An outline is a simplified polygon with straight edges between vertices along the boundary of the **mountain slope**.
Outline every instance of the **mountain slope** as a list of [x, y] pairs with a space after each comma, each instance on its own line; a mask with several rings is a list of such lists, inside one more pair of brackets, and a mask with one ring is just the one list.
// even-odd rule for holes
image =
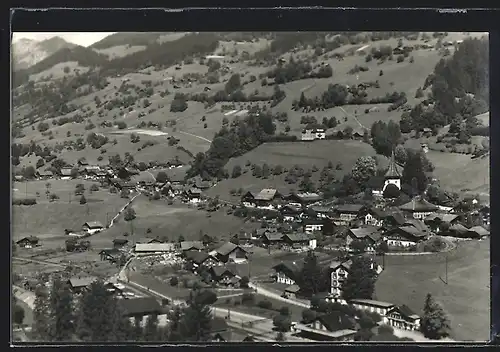
[[70, 49], [76, 47], [76, 44], [70, 43], [59, 37], [54, 37], [43, 41], [37, 41], [23, 38], [12, 44], [13, 64], [15, 70], [26, 69], [36, 64], [60, 50], [63, 49]]

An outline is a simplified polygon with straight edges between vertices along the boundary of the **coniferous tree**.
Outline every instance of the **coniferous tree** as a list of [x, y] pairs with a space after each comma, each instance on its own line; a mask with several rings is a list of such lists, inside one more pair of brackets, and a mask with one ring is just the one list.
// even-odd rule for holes
[[71, 341], [73, 337], [74, 333], [73, 295], [68, 284], [64, 282], [59, 278], [53, 280], [49, 296], [49, 308], [50, 314], [48, 334], [50, 341]]
[[437, 302], [433, 298], [431, 294], [427, 294], [424, 306], [424, 314], [422, 318], [421, 325], [421, 330], [425, 337], [437, 340], [449, 336], [451, 328], [450, 322], [448, 317], [442, 306]]
[[325, 274], [320, 267], [316, 256], [313, 251], [309, 251], [304, 261], [304, 264], [301, 271], [298, 276], [299, 277], [298, 284], [300, 288], [302, 293], [307, 296], [312, 296], [326, 289], [326, 285]]
[[33, 318], [33, 323], [32, 330], [35, 341], [48, 341], [48, 329], [50, 316], [49, 313], [49, 295], [48, 291], [44, 285], [38, 285], [35, 291], [35, 295]]
[[144, 327], [144, 341], [158, 341], [159, 339], [159, 329], [158, 325], [159, 323], [158, 316], [156, 315], [149, 315], [146, 320], [146, 323]]
[[342, 295], [344, 299], [348, 301], [352, 299], [372, 299], [375, 285], [375, 272], [372, 268], [372, 263], [370, 258], [363, 256], [357, 256], [352, 259], [352, 263], [347, 277], [342, 286]]
[[188, 306], [184, 311], [180, 323], [180, 335], [184, 341], [208, 341], [210, 337], [210, 332], [212, 319], [210, 306], [201, 301], [198, 297], [200, 292], [197, 290], [192, 291], [188, 302]]

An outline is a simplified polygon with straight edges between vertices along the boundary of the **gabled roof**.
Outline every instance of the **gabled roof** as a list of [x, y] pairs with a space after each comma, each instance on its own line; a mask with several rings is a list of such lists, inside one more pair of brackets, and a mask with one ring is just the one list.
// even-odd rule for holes
[[38, 174], [42, 176], [53, 176], [53, 172], [49, 170], [40, 170], [36, 172], [38, 173]]
[[414, 198], [409, 202], [399, 207], [400, 210], [412, 212], [431, 212], [435, 211], [439, 209], [439, 207], [435, 205], [430, 203], [424, 199], [420, 198]]
[[413, 226], [402, 226], [398, 228], [401, 231], [414, 237], [424, 237], [427, 235]]
[[184, 251], [195, 248], [200, 250], [204, 248], [203, 243], [200, 241], [184, 241], [180, 243], [181, 249], [182, 250]]
[[332, 332], [341, 330], [350, 329], [354, 328], [354, 324], [351, 318], [346, 314], [339, 311], [333, 311], [331, 313], [319, 316], [317, 319], [328, 331]]
[[233, 276], [237, 275], [238, 273], [235, 267], [227, 266], [214, 266], [209, 269], [214, 273], [214, 275], [217, 277], [221, 277], [223, 274], [228, 273], [232, 275]]
[[208, 253], [200, 251], [193, 250], [189, 250], [184, 253], [187, 260], [191, 261], [196, 264], [202, 264], [203, 262], [211, 257]]
[[317, 213], [328, 213], [333, 211], [334, 210], [330, 207], [326, 206], [319, 206], [313, 205], [308, 208]]
[[375, 234], [377, 233], [377, 228], [373, 226], [364, 226], [363, 227], [350, 229], [350, 233], [357, 239], [362, 239], [369, 238], [373, 240], [377, 240], [374, 238], [376, 238]]
[[74, 288], [78, 288], [85, 287], [89, 286], [92, 282], [96, 281], [98, 279], [96, 277], [92, 277], [88, 276], [90, 277], [74, 278], [70, 278], [69, 281], [70, 285]]
[[404, 216], [401, 212], [392, 212], [386, 216], [386, 219], [393, 219], [397, 224], [402, 225], [404, 224], [406, 220]]
[[296, 293], [300, 291], [300, 287], [297, 285], [292, 285], [290, 286], [289, 286], [283, 291], [288, 292]]
[[115, 240], [114, 238], [112, 242], [115, 244], [125, 244], [129, 242], [129, 240], [121, 238], [116, 238]]
[[416, 229], [421, 232], [425, 232], [425, 233], [429, 232], [429, 230], [427, 226], [424, 222], [417, 219], [406, 219], [404, 223], [403, 222], [403, 226], [412, 226]]
[[173, 243], [139, 243], [135, 245], [135, 252], [170, 252], [175, 250], [175, 244]]
[[203, 192], [198, 188], [193, 187], [189, 189], [188, 192], [192, 194], [200, 194]]
[[409, 318], [416, 319], [421, 318], [416, 314], [406, 305], [402, 305], [400, 306], [396, 306], [391, 309], [391, 311], [397, 310], [395, 311], [397, 311], [402, 315], [407, 318]]
[[262, 189], [254, 198], [254, 199], [259, 200], [264, 200], [269, 201], [267, 200], [272, 200], [277, 194], [278, 193], [276, 189]]
[[66, 168], [62, 168], [60, 172], [62, 176], [71, 176], [71, 171], [73, 170]]
[[394, 304], [386, 302], [373, 300], [367, 299], [353, 299], [348, 303], [351, 303], [365, 305], [377, 307], [388, 308], [390, 308], [394, 306]]
[[364, 205], [360, 204], [343, 204], [345, 205], [340, 205], [336, 207], [336, 210], [340, 213], [356, 213], [360, 212]]
[[290, 278], [294, 280], [296, 279], [297, 274], [301, 271], [302, 267], [302, 263], [299, 264], [290, 262], [283, 262], [276, 265], [271, 268], [272, 269], [277, 272], [281, 272], [288, 276]]
[[469, 229], [468, 228], [468, 232], [474, 232], [481, 236], [486, 236], [490, 235], [490, 231], [486, 230], [484, 227], [480, 226], [475, 226]]
[[379, 208], [373, 207], [371, 207], [368, 211], [368, 212], [379, 219], [381, 219], [385, 218], [388, 214], [383, 210]]
[[282, 233], [278, 232], [268, 232], [270, 231], [266, 232], [263, 235], [267, 240], [272, 241], [277, 241], [282, 240], [284, 235]]
[[432, 221], [439, 220], [442, 222], [449, 223], [458, 218], [458, 215], [456, 214], [435, 213], [434, 213], [432, 214], [431, 214], [425, 218], [425, 221]]
[[455, 225], [450, 226], [449, 230], [460, 233], [465, 233], [469, 231], [465, 226], [459, 223], [453, 224]]
[[28, 242], [35, 243], [39, 242], [39, 238], [35, 236], [27, 236], [29, 237], [25, 237], [17, 241], [16, 243]]
[[101, 222], [97, 221], [91, 221], [87, 222], [83, 224], [85, 226], [86, 224], [89, 228], [93, 229], [91, 228], [102, 228], [104, 227]]
[[348, 270], [349, 270], [352, 264], [352, 260], [349, 259], [349, 260], [341, 262], [339, 261], [334, 261], [330, 264], [329, 268], [335, 270], [341, 266], [345, 269]]
[[299, 232], [298, 233], [294, 233], [286, 234], [282, 237], [287, 238], [292, 242], [305, 242], [310, 240], [310, 238], [307, 234]]
[[139, 297], [141, 298], [123, 299], [117, 301], [126, 316], [132, 316], [137, 315], [141, 316], [152, 314], [159, 314], [162, 310], [160, 305], [155, 298], [151, 297]]
[[247, 252], [245, 249], [240, 246], [230, 242], [227, 242], [216, 250], [218, 254], [223, 255], [227, 255], [231, 253], [238, 248], [245, 252]]
[[118, 256], [122, 254], [122, 253], [119, 249], [115, 248], [111, 248], [109, 249], [103, 249], [98, 253], [101, 254], [106, 254], [112, 256]]

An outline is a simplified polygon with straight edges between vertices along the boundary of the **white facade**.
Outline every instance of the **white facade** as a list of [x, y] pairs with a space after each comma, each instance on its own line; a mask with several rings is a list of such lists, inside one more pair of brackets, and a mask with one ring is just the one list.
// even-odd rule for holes
[[301, 140], [305, 141], [322, 140], [326, 139], [326, 135], [325, 130], [321, 129], [316, 129], [314, 130], [306, 130], [302, 132], [301, 136]]
[[295, 283], [295, 281], [288, 277], [284, 274], [280, 272], [279, 271], [276, 275], [276, 282], [288, 285], [294, 285]]
[[341, 288], [342, 284], [347, 278], [348, 274], [347, 270], [341, 266], [334, 271], [332, 271], [330, 277], [331, 281], [330, 288], [330, 293], [335, 297], [340, 297], [342, 292]]
[[387, 243], [389, 246], [398, 247], [408, 247], [416, 245], [417, 243], [413, 241], [401, 239], [387, 239]]
[[309, 245], [310, 249], [315, 249], [317, 246], [317, 241], [316, 239], [313, 239], [309, 240]]
[[385, 180], [384, 185], [382, 191], [383, 192], [388, 185], [391, 184], [395, 185], [400, 191], [401, 187], [401, 181], [398, 177], [398, 179], [392, 179], [390, 178]]
[[310, 233], [314, 232], [315, 231], [322, 231], [323, 225], [324, 224], [306, 224], [305, 227], [304, 231]]
[[85, 231], [90, 234], [92, 235], [99, 232], [103, 230], [104, 229], [100, 227], [94, 228], [92, 228], [84, 227], [84, 231]]
[[383, 222], [382, 220], [379, 220], [375, 218], [372, 214], [367, 214], [364, 220], [365, 224], [374, 226], [381, 227]]
[[412, 215], [414, 219], [422, 220], [422, 221], [430, 215], [434, 213], [430, 211], [426, 212], [413, 212]]
[[388, 322], [387, 316], [386, 316], [388, 311], [394, 307], [392, 306], [387, 307], [375, 306], [359, 303], [353, 303], [352, 306], [357, 309], [368, 312], [375, 313], [379, 314], [381, 316], [383, 324], [387, 324]]

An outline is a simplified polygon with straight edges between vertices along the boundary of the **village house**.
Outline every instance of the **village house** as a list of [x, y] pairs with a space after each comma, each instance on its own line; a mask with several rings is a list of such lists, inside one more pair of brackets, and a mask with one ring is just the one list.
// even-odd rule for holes
[[326, 221], [325, 219], [304, 219], [302, 223], [303, 227], [303, 231], [307, 233], [322, 232]]
[[303, 206], [306, 206], [320, 201], [324, 198], [322, 196], [316, 193], [312, 192], [308, 192], [304, 193], [292, 193], [284, 198], [285, 201], [299, 204]]
[[129, 318], [133, 324], [138, 317], [143, 327], [146, 323], [148, 315], [156, 315], [158, 318], [160, 324], [167, 320], [166, 313], [156, 299], [152, 297], [138, 297], [134, 298], [117, 300], [120, 308], [123, 313], [123, 316]]
[[239, 232], [235, 234], [231, 237], [231, 242], [235, 244], [240, 245], [247, 246], [252, 244], [252, 237], [250, 233], [243, 231], [244, 232]]
[[113, 244], [113, 248], [119, 249], [122, 248], [127, 245], [129, 241], [127, 239], [121, 238], [117, 238], [112, 241]]
[[239, 281], [234, 279], [239, 275], [236, 269], [232, 267], [226, 266], [214, 266], [210, 267], [208, 271], [210, 275], [212, 281], [222, 285], [231, 286], [236, 286]]
[[192, 188], [194, 187], [187, 189], [184, 194], [184, 195], [187, 200], [188, 201], [192, 203], [197, 203], [201, 201], [201, 195], [202, 191], [198, 188]]
[[246, 261], [248, 254], [247, 250], [238, 245], [228, 242], [219, 248], [215, 250], [215, 257], [221, 262], [226, 263], [231, 261], [236, 263]]
[[457, 224], [460, 219], [460, 215], [456, 214], [432, 213], [424, 219], [424, 221], [434, 232], [439, 233], [443, 225], [443, 224], [447, 224], [447, 226], [451, 226]]
[[283, 206], [279, 208], [280, 213], [283, 217], [283, 221], [287, 222], [291, 222], [296, 221], [299, 219], [299, 215], [300, 215], [302, 211], [301, 207], [294, 206], [289, 204]]
[[333, 209], [330, 207], [326, 206], [314, 205], [313, 205], [308, 207], [308, 209], [314, 212], [317, 218], [326, 219], [331, 219], [333, 216]]
[[345, 205], [340, 205], [336, 207], [335, 211], [337, 215], [338, 223], [339, 221], [338, 225], [349, 225], [351, 221], [355, 220], [357, 218], [364, 208], [364, 205], [360, 204], [343, 204]]
[[29, 249], [39, 246], [40, 244], [39, 238], [35, 236], [28, 236], [30, 237], [25, 237], [17, 241], [16, 244], [20, 247], [24, 248]]
[[136, 185], [132, 182], [125, 181], [118, 179], [111, 179], [110, 181], [111, 185], [121, 191], [124, 190], [130, 191], [136, 189]]
[[201, 251], [194, 250], [190, 250], [183, 253], [184, 257], [187, 262], [192, 264], [194, 269], [196, 270], [201, 267], [209, 268], [220, 265], [222, 264], [213, 256], [205, 252]]
[[88, 160], [83, 159], [79, 159], [81, 160], [78, 160], [77, 165], [78, 163], [78, 166], [84, 167], [89, 165], [90, 164], [86, 161]]
[[104, 226], [98, 221], [91, 221], [83, 224], [82, 229], [82, 231], [86, 232], [91, 235], [99, 232], [103, 230], [104, 228]]
[[282, 240], [283, 244], [289, 248], [298, 249], [315, 249], [317, 245], [317, 242], [315, 238], [309, 236], [307, 233], [292, 233], [284, 234]]
[[438, 210], [437, 206], [430, 203], [424, 199], [420, 197], [416, 197], [409, 202], [400, 206], [399, 209], [404, 212], [408, 213], [412, 218], [423, 220], [434, 212]]
[[273, 203], [278, 200], [282, 200], [282, 195], [275, 189], [263, 189], [258, 193], [256, 194], [252, 192], [248, 192], [242, 197], [242, 201], [244, 205], [252, 207], [265, 208], [269, 208], [273, 207]]
[[35, 175], [38, 179], [43, 180], [53, 178], [54, 176], [53, 172], [49, 170], [38, 170]]
[[364, 243], [366, 252], [373, 252], [381, 237], [381, 235], [376, 227], [368, 225], [358, 228], [352, 228], [347, 232], [346, 243], [347, 247], [351, 249], [351, 246], [354, 241], [360, 241]]
[[81, 293], [97, 279], [96, 277], [92, 277], [88, 276], [90, 277], [85, 277], [71, 278], [68, 280], [69, 286], [72, 292], [75, 293]]
[[482, 239], [486, 238], [490, 236], [490, 231], [486, 229], [482, 226], [475, 226], [467, 230], [468, 231], [465, 237], [471, 238]]
[[[330, 264], [329, 268], [330, 276], [330, 293], [328, 296], [328, 300], [335, 300], [339, 299], [342, 295], [342, 286], [343, 282], [347, 279], [352, 264], [352, 260], [351, 259], [344, 261], [334, 261]], [[380, 265], [376, 264], [371, 256], [367, 255], [367, 258], [371, 258], [371, 269], [375, 271], [378, 276], [383, 270]]]
[[408, 307], [405, 305], [400, 306], [395, 306], [388, 310], [385, 315], [385, 319], [387, 324], [395, 328], [403, 330], [418, 331], [420, 330], [420, 324], [421, 318], [416, 314]]
[[300, 292], [300, 288], [298, 285], [294, 284], [289, 286], [284, 290], [283, 297], [291, 299], [297, 298], [297, 294]]
[[386, 215], [384, 219], [383, 220], [383, 227], [387, 229], [400, 226], [404, 224], [406, 221], [404, 214], [398, 210], [399, 211], [387, 211], [386, 209]]
[[272, 230], [268, 229], [264, 231], [264, 232], [260, 237], [260, 239], [264, 247], [276, 246], [281, 244], [283, 239], [283, 233], [276, 231], [278, 230]]
[[348, 303], [357, 309], [368, 312], [375, 313], [379, 314], [382, 318], [382, 323], [387, 323], [387, 319], [386, 317], [388, 312], [396, 306], [391, 303], [383, 302], [374, 300], [366, 299], [351, 299]]
[[332, 313], [320, 315], [309, 324], [295, 324], [293, 328], [296, 331], [302, 336], [309, 339], [319, 341], [341, 341], [345, 342], [350, 341], [354, 341], [354, 336], [357, 334], [355, 321], [344, 313], [337, 311], [330, 312]]
[[61, 180], [68, 180], [72, 178], [72, 168], [66, 167], [62, 167], [60, 171], [60, 176]]
[[204, 247], [203, 243], [200, 241], [184, 241], [180, 242], [180, 248], [182, 252], [184, 252], [192, 250], [201, 251]]
[[101, 262], [102, 261], [106, 260], [111, 262], [112, 263], [116, 263], [120, 259], [123, 254], [118, 248], [112, 248], [110, 249], [104, 249], [99, 252], [100, 258]]
[[369, 225], [377, 227], [382, 227], [385, 219], [387, 215], [385, 211], [381, 209], [375, 207], [367, 208], [365, 212], [364, 210], [363, 223], [365, 225]]
[[137, 243], [134, 248], [134, 252], [138, 254], [142, 254], [147, 255], [145, 254], [160, 253], [171, 253], [175, 252], [176, 247], [174, 243]]
[[383, 235], [383, 239], [387, 244], [388, 246], [395, 247], [409, 247], [414, 246], [427, 238], [428, 234], [421, 231], [413, 226], [400, 226], [387, 231]]
[[284, 262], [286, 263], [280, 263], [271, 268], [275, 272], [270, 275], [278, 283], [289, 285], [295, 285], [298, 278], [297, 276], [301, 270], [301, 266], [295, 263]]

